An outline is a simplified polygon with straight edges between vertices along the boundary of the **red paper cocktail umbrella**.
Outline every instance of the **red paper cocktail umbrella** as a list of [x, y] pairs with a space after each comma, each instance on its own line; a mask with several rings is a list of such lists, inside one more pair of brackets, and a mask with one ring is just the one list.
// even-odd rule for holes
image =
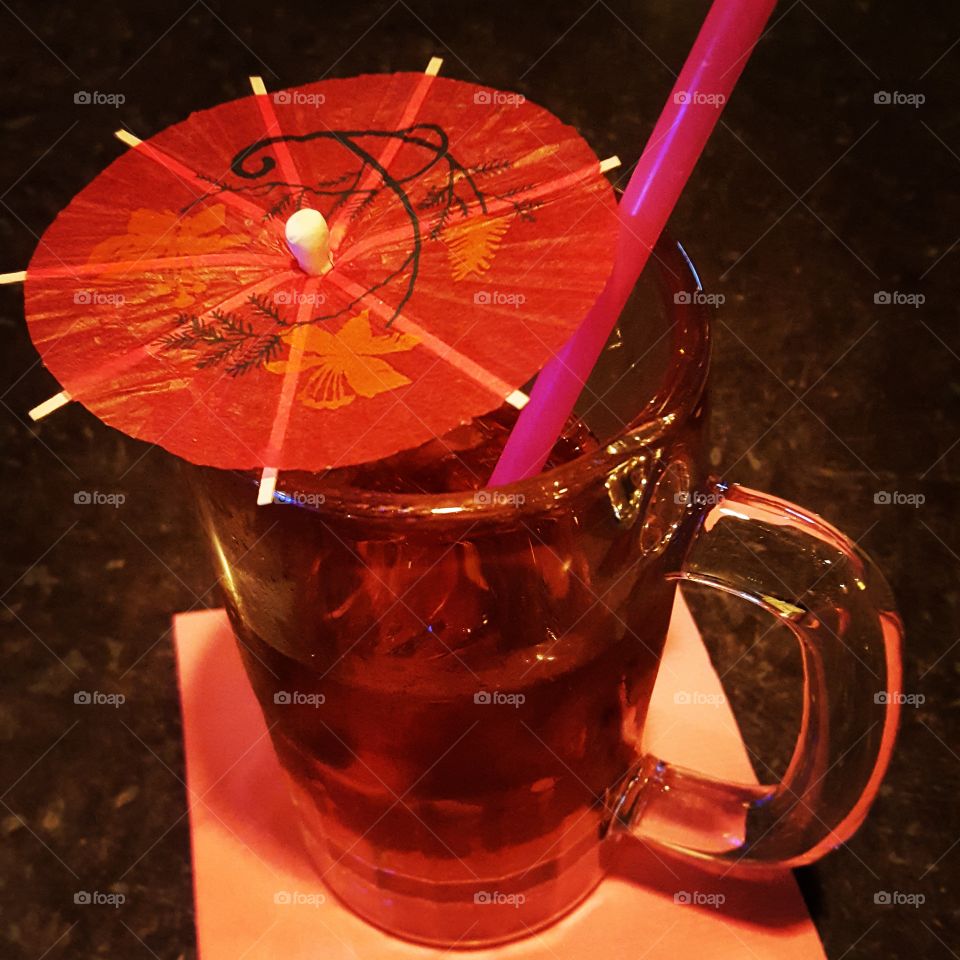
[[600, 162], [576, 131], [521, 97], [435, 76], [429, 71], [325, 81], [270, 95], [255, 78], [254, 95], [203, 111], [145, 141], [118, 133], [131, 146], [64, 209], [41, 239], [23, 280], [30, 333], [45, 363], [65, 389], [60, 400], [78, 400], [108, 424], [197, 463], [221, 467], [315, 470], [380, 458], [428, 440], [507, 401], [523, 405], [518, 389], [557, 352], [600, 293], [611, 269], [617, 225], [616, 206]]

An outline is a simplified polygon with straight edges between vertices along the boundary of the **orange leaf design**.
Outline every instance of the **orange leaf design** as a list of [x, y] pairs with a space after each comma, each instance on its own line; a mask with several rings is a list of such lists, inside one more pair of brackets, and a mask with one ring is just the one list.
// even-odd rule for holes
[[[172, 210], [137, 209], [131, 213], [125, 234], [111, 237], [94, 246], [87, 263], [203, 254], [219, 252], [248, 244], [250, 239], [242, 235], [221, 233], [226, 223], [226, 207], [222, 204], [213, 204], [193, 214], [181, 216]], [[176, 282], [159, 281], [149, 286], [144, 299], [151, 299], [175, 293], [174, 306], [181, 308], [191, 303], [203, 290], [205, 285], [198, 274], [181, 271]]]
[[[299, 365], [300, 371], [308, 371], [298, 392], [298, 398], [305, 406], [317, 409], [335, 409], [353, 402], [357, 396], [372, 397], [410, 383], [410, 379], [379, 357], [386, 354], [409, 351], [419, 342], [416, 338], [405, 334], [374, 334], [370, 325], [368, 311], [363, 311], [346, 322], [336, 334], [315, 326], [308, 326], [304, 336], [303, 353]], [[263, 369], [276, 374], [286, 374], [290, 366], [289, 359], [267, 363]], [[287, 340], [296, 335], [296, 331], [286, 336]]]
[[448, 228], [443, 235], [446, 243], [454, 281], [462, 280], [471, 274], [479, 278], [490, 268], [494, 256], [511, 221], [510, 215], [493, 218], [472, 218], [463, 223]]
[[131, 213], [125, 234], [108, 238], [94, 247], [87, 262], [91, 263], [133, 258], [139, 256], [160, 257], [220, 252], [249, 242], [249, 238], [239, 235], [217, 233], [225, 227], [227, 210], [223, 204], [213, 204], [191, 215], [181, 216], [172, 210], [137, 209]]

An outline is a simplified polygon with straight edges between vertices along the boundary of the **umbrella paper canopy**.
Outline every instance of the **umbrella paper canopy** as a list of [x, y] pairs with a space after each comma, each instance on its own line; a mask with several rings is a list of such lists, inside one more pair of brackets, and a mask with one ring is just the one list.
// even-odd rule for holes
[[[205, 110], [143, 142], [126, 135], [131, 148], [78, 195], [47, 229], [26, 271], [25, 300], [29, 331], [46, 364], [68, 393], [108, 424], [196, 463], [229, 468], [321, 469], [379, 458], [419, 444], [509, 400], [523, 402], [517, 390], [561, 347], [600, 293], [611, 269], [617, 226], [616, 204], [596, 156], [576, 131], [520, 96], [425, 74], [403, 73], [324, 81], [270, 95], [264, 92]], [[300, 208], [317, 209], [329, 225], [330, 268], [320, 273], [302, 270], [285, 241], [285, 223]]]

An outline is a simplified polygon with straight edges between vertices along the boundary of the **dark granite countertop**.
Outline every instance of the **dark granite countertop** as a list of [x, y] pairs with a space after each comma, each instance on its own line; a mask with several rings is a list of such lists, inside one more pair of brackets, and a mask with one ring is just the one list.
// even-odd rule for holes
[[[710, 290], [725, 296], [716, 321], [711, 460], [719, 473], [809, 506], [849, 533], [874, 555], [893, 585], [907, 628], [906, 690], [926, 700], [906, 709], [896, 757], [870, 818], [850, 843], [799, 876], [828, 957], [954, 958], [960, 949], [955, 889], [960, 863], [960, 738], [957, 725], [960, 412], [960, 339], [957, 335], [960, 123], [948, 80], [957, 76], [960, 22], [955, 3], [782, 1], [673, 218], [671, 231], [686, 242]], [[25, 333], [20, 289], [0, 287], [3, 493], [0, 738], [0, 955], [15, 958], [194, 956], [190, 859], [177, 693], [169, 630], [171, 612], [216, 604], [212, 574], [171, 456], [111, 431], [76, 405], [33, 427], [24, 412], [56, 389]], [[446, 57], [444, 74], [523, 92], [578, 127], [600, 154], [636, 159], [708, 3], [655, 0], [447, 3], [436, 0], [257, 4], [236, 2], [34, 4], [11, 0], [0, 5], [0, 131], [0, 272], [21, 269], [58, 209], [122, 150], [111, 134], [120, 124], [145, 137], [197, 109], [245, 94], [251, 72], [277, 87], [363, 72], [422, 68], [432, 54]], [[773, 751], [770, 719], [791, 708], [776, 651], [762, 644], [739, 663], [730, 689], [750, 742]], [[77, 689], [123, 693], [123, 710], [83, 710], [72, 701]], [[74, 906], [77, 890], [114, 890], [127, 895], [123, 909]], [[123, 509], [75, 504], [77, 490], [123, 492]], [[74, 104], [79, 90], [123, 93], [121, 107]], [[921, 906], [877, 906], [878, 890], [924, 895]], [[878, 490], [924, 495], [922, 506], [875, 504]], [[879, 91], [924, 95], [923, 104], [875, 103]], [[880, 291], [925, 297], [920, 305], [875, 303]], [[736, 660], [736, 644], [723, 639], [715, 656]]]

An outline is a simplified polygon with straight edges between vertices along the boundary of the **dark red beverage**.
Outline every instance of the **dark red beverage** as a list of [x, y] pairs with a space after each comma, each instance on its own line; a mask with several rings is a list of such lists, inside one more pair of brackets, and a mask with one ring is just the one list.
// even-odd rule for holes
[[[659, 550], [638, 563], [637, 547], [645, 525], [618, 523], [608, 490], [589, 487], [545, 510], [479, 487], [491, 468], [515, 414], [504, 409], [417, 450], [320, 478], [288, 473], [282, 488], [290, 505], [252, 510], [250, 477], [202, 470], [198, 482], [205, 517], [220, 556], [227, 609], [279, 758], [288, 774], [309, 849], [325, 882], [357, 911], [387, 928], [421, 940], [465, 945], [505, 939], [542, 926], [584, 896], [600, 878], [598, 838], [609, 815], [607, 799], [636, 761], [637, 740], [654, 682], [673, 597]], [[343, 485], [372, 495], [449, 493], [462, 510], [435, 496], [431, 513], [351, 516], [331, 505], [327, 492]], [[597, 448], [588, 431], [575, 426], [554, 449], [554, 465]]]

